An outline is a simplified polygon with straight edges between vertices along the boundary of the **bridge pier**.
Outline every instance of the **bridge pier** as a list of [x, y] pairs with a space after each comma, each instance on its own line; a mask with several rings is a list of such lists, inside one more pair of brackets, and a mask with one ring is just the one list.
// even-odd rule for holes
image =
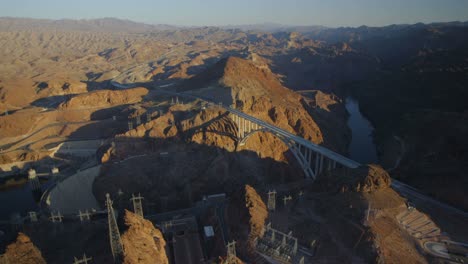
[[269, 132], [285, 143], [296, 159], [303, 170], [306, 177], [307, 178], [315, 179], [317, 175], [324, 172], [324, 170], [331, 170], [339, 167], [352, 168], [356, 168], [360, 166], [360, 164], [330, 150], [299, 137], [263, 121], [247, 115], [237, 110], [230, 107], [223, 107], [230, 113], [229, 116], [234, 123], [237, 130], [235, 133], [237, 137], [237, 142], [239, 146], [243, 146], [248, 138], [256, 132]]
[[324, 156], [322, 155], [320, 155], [320, 161], [319, 172], [322, 173], [323, 171], [323, 166]]

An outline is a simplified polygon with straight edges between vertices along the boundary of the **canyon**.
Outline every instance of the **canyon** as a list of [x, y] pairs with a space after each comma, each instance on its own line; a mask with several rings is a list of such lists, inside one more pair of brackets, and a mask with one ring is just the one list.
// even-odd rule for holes
[[[28, 251], [23, 263], [66, 263], [86, 253], [97, 263], [111, 263], [116, 259], [115, 248], [110, 246], [108, 220], [114, 211], [123, 250], [121, 258], [122, 263], [205, 263], [222, 263], [228, 260], [238, 263], [268, 263], [273, 255], [267, 250], [272, 234], [285, 234], [284, 248], [292, 252], [294, 238], [299, 248], [288, 263], [298, 263], [302, 256], [305, 263], [398, 262], [404, 259], [414, 263], [440, 263], [440, 258], [424, 248], [425, 243], [441, 243], [446, 240], [465, 241], [468, 237], [466, 210], [466, 132], [467, 66], [468, 26], [448, 23], [374, 28], [305, 29], [283, 32], [209, 27], [197, 28], [174, 28], [170, 26], [153, 26], [115, 19], [57, 22], [46, 20], [0, 18], [0, 130], [1, 200], [0, 231], [1, 257], [15, 262], [19, 252]], [[344, 166], [322, 155], [323, 165], [299, 162], [297, 155], [303, 153], [306, 161], [315, 152], [294, 151], [285, 138], [261, 127], [240, 140], [240, 124], [230, 108], [309, 142], [318, 151], [329, 151], [357, 166]], [[431, 228], [416, 234], [403, 223], [411, 215]], [[141, 216], [135, 208], [134, 197], [143, 196]], [[50, 217], [59, 212], [64, 215], [59, 224], [50, 222]], [[309, 178], [304, 166], [314, 167], [314, 178]], [[84, 222], [78, 215], [86, 211], [92, 216]], [[274, 190], [276, 206], [272, 208], [269, 197]], [[233, 240], [237, 256], [228, 252]], [[31, 183], [36, 173], [40, 188]], [[106, 193], [114, 203], [111, 211]], [[37, 212], [37, 223], [29, 212]], [[52, 242], [52, 234], [63, 242]]]

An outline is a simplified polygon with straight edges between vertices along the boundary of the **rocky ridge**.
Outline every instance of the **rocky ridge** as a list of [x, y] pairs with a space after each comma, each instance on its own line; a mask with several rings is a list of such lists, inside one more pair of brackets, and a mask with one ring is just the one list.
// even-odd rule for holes
[[153, 223], [125, 209], [125, 224], [128, 229], [123, 233], [121, 238], [124, 251], [123, 263], [128, 264], [132, 264], [137, 263], [146, 264], [154, 263], [169, 264], [165, 249], [166, 243], [162, 234], [161, 231], [154, 227]]

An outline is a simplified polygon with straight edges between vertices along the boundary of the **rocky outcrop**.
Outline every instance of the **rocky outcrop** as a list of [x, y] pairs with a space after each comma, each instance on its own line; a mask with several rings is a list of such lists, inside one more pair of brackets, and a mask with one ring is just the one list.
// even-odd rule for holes
[[1, 257], [0, 259], [5, 261], [5, 263], [26, 264], [32, 264], [30, 263], [39, 264], [45, 264], [46, 262], [42, 256], [42, 255], [38, 248], [34, 245], [29, 237], [22, 233], [19, 233], [17, 238], [15, 242], [7, 246], [5, 254], [3, 255], [3, 259]]
[[348, 192], [350, 191], [360, 193], [372, 193], [389, 188], [391, 183], [391, 179], [387, 171], [384, 170], [380, 165], [372, 164], [364, 165], [355, 169], [338, 169], [324, 173], [325, 174], [318, 178], [317, 184], [326, 191], [333, 191]]
[[[271, 72], [265, 63], [260, 66], [251, 61], [235, 57], [231, 57], [221, 60], [210, 68], [187, 81], [179, 87], [180, 91], [192, 93], [221, 102], [226, 105], [230, 105], [248, 114], [277, 126], [287, 131], [300, 136], [317, 144], [321, 144], [343, 153], [347, 147], [343, 140], [335, 141], [331, 138], [325, 142], [324, 134], [341, 129], [335, 125], [330, 115], [320, 115], [320, 126], [313, 114], [316, 110], [313, 105], [300, 95], [283, 86], [277, 76]], [[267, 134], [259, 133], [252, 136], [243, 148], [257, 152], [261, 157], [271, 157], [277, 160], [285, 161], [284, 153], [287, 149], [281, 141]], [[274, 150], [269, 149], [269, 146], [275, 146]]]
[[367, 193], [376, 191], [388, 188], [391, 183], [391, 179], [388, 173], [379, 165], [369, 164], [350, 171], [350, 176], [353, 180], [351, 183], [344, 187], [356, 192], [363, 192]]
[[138, 263], [145, 264], [155, 263], [168, 264], [168, 259], [165, 250], [166, 243], [160, 230], [156, 229], [152, 223], [133, 213], [126, 210], [125, 213], [125, 224], [128, 228], [122, 236], [122, 242], [124, 250], [123, 263], [128, 264]]
[[245, 188], [245, 198], [246, 206], [248, 210], [250, 218], [249, 221], [250, 231], [248, 241], [249, 247], [253, 248], [255, 239], [263, 236], [264, 231], [265, 227], [265, 222], [268, 217], [268, 212], [265, 204], [259, 195], [253, 187], [246, 185]]
[[48, 81], [38, 82], [35, 86], [36, 91], [41, 95], [41, 97], [58, 95], [73, 94], [77, 94], [84, 93], [88, 92], [86, 83], [80, 82], [79, 81], [60, 78], [53, 79]]
[[[230, 263], [239, 264], [244, 264], [244, 262], [237, 257], [234, 257], [234, 259], [232, 259]], [[219, 257], [218, 263], [221, 264], [227, 263], [226, 262], [227, 258], [221, 257]]]
[[141, 101], [142, 99], [149, 91], [145, 88], [139, 87], [137, 88], [122, 90], [112, 91], [114, 90], [101, 90], [83, 94], [78, 95], [73, 97], [66, 102], [61, 104], [60, 107], [62, 109], [91, 108], [108, 107], [117, 105], [130, 104], [136, 103]]
[[255, 255], [254, 240], [259, 237], [263, 236], [265, 222], [268, 216], [268, 212], [266, 206], [259, 195], [254, 188], [246, 184], [243, 189], [234, 194], [228, 210], [229, 218], [229, 224], [233, 238], [237, 241], [236, 248], [240, 256], [244, 256], [248, 258]]
[[[311, 103], [300, 95], [283, 86], [276, 76], [269, 70], [254, 63], [240, 58], [231, 57], [222, 60], [212, 67], [183, 84], [179, 89], [216, 100], [220, 100], [227, 105], [233, 104], [244, 112], [318, 144], [323, 144], [335, 150], [344, 151], [346, 145], [344, 133], [337, 137], [325, 136], [322, 132], [322, 127], [332, 131], [340, 130], [346, 132], [346, 128], [338, 127], [341, 123], [335, 121], [339, 117], [321, 114], [314, 108], [318, 103]], [[238, 150], [245, 150], [252, 151], [262, 158], [272, 158], [277, 161], [285, 161], [289, 159], [284, 155], [288, 150], [287, 146], [279, 139], [268, 133], [255, 133], [247, 140], [243, 146], [236, 146], [236, 128], [234, 123], [222, 108], [208, 107], [200, 111], [193, 111], [193, 105], [189, 104], [171, 105], [166, 113], [119, 136], [133, 138], [137, 137], [162, 138], [174, 138], [209, 145], [217, 146], [231, 151]], [[328, 112], [340, 102], [330, 99], [325, 102], [321, 99], [320, 102]], [[329, 140], [324, 142], [325, 137]], [[320, 127], [316, 121], [320, 122]]]

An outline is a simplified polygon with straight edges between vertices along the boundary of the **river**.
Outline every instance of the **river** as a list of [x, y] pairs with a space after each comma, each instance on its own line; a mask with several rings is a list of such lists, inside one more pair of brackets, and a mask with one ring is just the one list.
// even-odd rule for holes
[[[21, 184], [21, 185], [4, 189], [0, 191], [0, 221], [10, 220], [11, 215], [15, 214], [19, 214], [24, 217], [29, 211], [39, 211], [38, 202], [41, 196], [42, 192], [40, 191], [33, 191], [28, 181], [24, 179], [25, 183]], [[42, 188], [46, 188], [52, 182], [48, 181], [49, 182], [41, 182]]]
[[352, 137], [349, 149], [350, 158], [354, 160], [364, 164], [373, 163], [378, 163], [378, 158], [376, 148], [373, 138], [373, 133], [374, 129], [371, 123], [361, 114], [359, 107], [359, 103], [355, 99], [351, 97], [347, 97], [345, 106], [350, 116], [347, 123], [352, 132]]

